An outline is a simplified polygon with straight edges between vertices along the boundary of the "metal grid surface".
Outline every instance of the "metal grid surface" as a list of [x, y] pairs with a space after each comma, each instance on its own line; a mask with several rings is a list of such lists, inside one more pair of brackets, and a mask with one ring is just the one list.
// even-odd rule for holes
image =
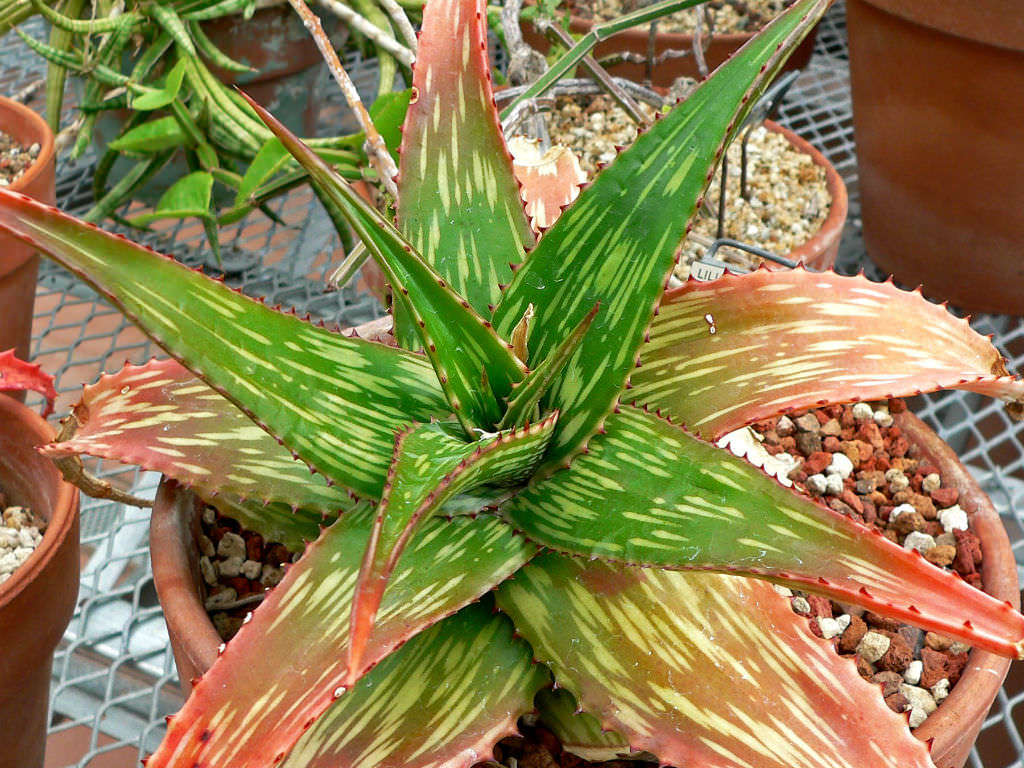
[[[55, 660], [52, 697], [51, 748], [59, 740], [74, 757], [58, 765], [103, 768], [130, 766], [155, 746], [163, 732], [164, 718], [183, 702], [149, 568], [146, 511], [83, 498], [82, 545], [89, 558], [83, 570], [79, 606]], [[320, 286], [337, 243], [332, 228], [308, 192], [298, 192], [281, 201], [276, 210], [288, 226], [275, 225], [263, 218], [250, 218], [231, 231], [228, 282], [246, 292], [297, 309], [329, 324], [351, 324], [368, 319], [378, 311], [375, 304], [351, 289], [326, 295]], [[59, 412], [72, 404], [83, 382], [94, 380], [100, 371], [116, 371], [126, 360], [141, 362], [157, 351], [133, 328], [75, 278], [46, 263], [40, 274], [33, 351], [37, 360], [58, 376]], [[880, 276], [865, 255], [861, 238], [843, 7], [840, 1], [823, 21], [810, 65], [788, 96], [780, 118], [822, 150], [844, 176], [850, 195], [850, 214], [837, 269], [849, 273], [863, 269], [871, 276]], [[946, 393], [914, 399], [913, 408], [961, 453], [1004, 517], [1019, 564], [1024, 562], [1024, 425], [1012, 425], [999, 405], [968, 393]], [[974, 768], [1024, 768], [1024, 670], [1017, 664], [990, 714], [969, 764]], [[39, 64], [15, 37], [0, 39], [0, 90], [13, 93], [39, 77]], [[147, 238], [145, 242], [195, 265], [207, 261], [201, 227], [179, 223]], [[1024, 370], [1024, 322], [1021, 318], [977, 316], [974, 324], [982, 333], [992, 333], [1013, 370]], [[91, 201], [89, 158], [72, 165], [63, 161], [58, 168], [58, 195], [62, 208], [82, 213]], [[99, 462], [94, 470], [113, 484], [152, 494], [155, 476]], [[372, 94], [372, 69], [355, 67], [364, 74], [361, 85]]]

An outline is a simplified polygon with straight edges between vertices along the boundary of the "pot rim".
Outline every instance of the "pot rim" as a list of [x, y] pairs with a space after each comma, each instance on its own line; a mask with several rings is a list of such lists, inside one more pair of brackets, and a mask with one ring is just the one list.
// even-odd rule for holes
[[[33, 553], [0, 587], [0, 611], [25, 590], [31, 582], [45, 570], [57, 551], [63, 547], [65, 541], [76, 529], [78, 510], [78, 489], [58, 476], [57, 491], [47, 523], [46, 533]], [[0, 421], [6, 424], [18, 424], [22, 429], [22, 433], [34, 448], [54, 440], [55, 433], [52, 427], [35, 411], [7, 396], [0, 396]], [[40, 456], [40, 461], [49, 461]]]
[[0, 129], [7, 133], [10, 129], [10, 115], [14, 115], [27, 125], [27, 130], [20, 135], [11, 135], [21, 143], [27, 143], [26, 135], [40, 144], [40, 152], [33, 164], [13, 183], [7, 189], [14, 192], [22, 193], [34, 183], [36, 179], [46, 172], [47, 166], [53, 161], [55, 150], [55, 141], [53, 133], [44, 119], [33, 110], [21, 103], [0, 95]]
[[901, 0], [850, 0], [872, 6], [877, 10], [908, 23], [923, 27], [947, 36], [959, 38], [978, 44], [996, 47], [1018, 52], [1024, 52], [1024, 18], [1017, 0]]

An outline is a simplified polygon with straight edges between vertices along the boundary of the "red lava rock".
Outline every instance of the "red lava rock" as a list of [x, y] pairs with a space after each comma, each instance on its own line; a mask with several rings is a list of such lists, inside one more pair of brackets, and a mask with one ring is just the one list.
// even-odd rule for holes
[[955, 488], [945, 488], [941, 487], [931, 492], [930, 496], [936, 507], [941, 508], [946, 508], [955, 505], [959, 498], [959, 491]]
[[868, 525], [874, 525], [878, 517], [877, 509], [873, 501], [868, 499], [862, 499], [863, 515], [863, 520]]
[[968, 662], [969, 655], [968, 651], [963, 653], [950, 654], [945, 658], [947, 659], [946, 666], [947, 677], [951, 686], [955, 685], [959, 680]]
[[975, 534], [969, 531], [955, 530], [954, 534], [957, 542], [957, 554], [952, 567], [964, 577], [975, 572], [982, 561], [982, 556], [979, 539]]
[[868, 611], [864, 618], [868, 626], [889, 633], [897, 633], [901, 623], [896, 620]]
[[780, 438], [779, 444], [785, 451], [791, 452], [796, 450], [796, 440], [794, 436], [791, 435]]
[[814, 453], [822, 451], [822, 441], [819, 434], [810, 432], [798, 432], [795, 438], [797, 451], [802, 454], [808, 456]]
[[838, 437], [830, 435], [824, 438], [822, 445], [824, 451], [830, 453], [835, 453], [842, 452], [842, 446]]
[[882, 690], [883, 696], [887, 697], [900, 691], [900, 685], [904, 682], [902, 675], [897, 672], [889, 670], [883, 670], [872, 676], [872, 682], [879, 684]]
[[875, 451], [884, 450], [884, 442], [878, 425], [871, 421], [867, 421], [860, 424], [856, 431], [857, 438], [871, 445]]
[[843, 653], [853, 653], [868, 629], [866, 622], [859, 616], [851, 614], [851, 620], [849, 625], [845, 631], [840, 635], [838, 644], [839, 650]]
[[913, 649], [898, 632], [885, 632], [890, 639], [890, 647], [876, 664], [880, 669], [903, 674], [913, 657]]
[[926, 645], [921, 652], [921, 659], [923, 664], [923, 668], [920, 682], [920, 686], [924, 688], [930, 688], [943, 678], [947, 677], [946, 664], [947, 657], [945, 653], [931, 649]]
[[973, 587], [980, 590], [983, 589], [981, 574], [977, 572], [965, 575], [964, 580]]
[[891, 710], [897, 713], [903, 713], [908, 709], [909, 703], [907, 699], [902, 693], [897, 692], [885, 697], [885, 703]]
[[864, 511], [864, 505], [860, 498], [851, 490], [847, 489], [841, 494], [840, 498], [843, 502], [853, 508], [859, 515], [863, 515]]
[[842, 428], [838, 420], [834, 418], [830, 418], [826, 422], [822, 423], [820, 431], [822, 435], [833, 437], [837, 437], [841, 434]]
[[854, 655], [857, 672], [864, 678], [870, 680], [874, 673], [874, 670], [871, 664], [864, 659], [860, 654]]
[[219, 523], [210, 527], [208, 534], [207, 534], [215, 546], [218, 544], [225, 533], [231, 532], [230, 528]]
[[887, 401], [888, 408], [890, 413], [895, 414], [904, 412], [907, 408], [905, 400], [897, 398], [892, 398]]
[[278, 566], [291, 561], [291, 556], [287, 548], [283, 545], [279, 543], [269, 543], [266, 548], [264, 557], [262, 562], [269, 565]]
[[861, 515], [853, 508], [840, 499], [835, 497], [828, 499], [827, 506], [834, 511], [842, 515], [856, 519], [861, 519]]
[[831, 452], [818, 451], [810, 454], [803, 462], [803, 469], [809, 474], [818, 474], [823, 472], [825, 468], [831, 464], [832, 458]]
[[235, 577], [224, 578], [220, 581], [225, 585], [234, 589], [239, 598], [243, 597], [251, 592], [249, 580], [243, 577], [239, 576]]
[[[936, 520], [926, 521], [923, 531], [934, 538], [942, 534], [944, 530], [941, 524]], [[951, 549], [955, 551], [955, 547]]]
[[897, 457], [905, 457], [909, 449], [909, 443], [904, 437], [900, 436], [892, 440], [889, 449], [890, 454]]
[[[806, 597], [811, 609], [809, 616], [813, 616], [831, 618], [833, 615], [831, 601], [827, 598], [814, 595], [807, 595]], [[811, 623], [816, 625], [816, 622]]]
[[257, 532], [247, 531], [242, 535], [245, 541], [246, 553], [246, 559], [261, 562], [263, 558], [264, 538]]
[[952, 639], [937, 633], [929, 631], [925, 633], [924, 642], [928, 648], [938, 651], [948, 650], [952, 645], [953, 641]]

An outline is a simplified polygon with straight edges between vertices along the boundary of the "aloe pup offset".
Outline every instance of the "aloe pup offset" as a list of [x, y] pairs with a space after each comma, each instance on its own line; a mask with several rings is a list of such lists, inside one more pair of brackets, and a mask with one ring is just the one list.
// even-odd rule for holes
[[928, 751], [852, 667], [815, 638], [768, 581], [814, 591], [1014, 657], [1024, 651], [1024, 616], [875, 534], [783, 486], [712, 442], [746, 423], [812, 405], [958, 386], [1002, 398], [1019, 410], [1024, 389], [989, 343], [940, 307], [886, 283], [799, 271], [732, 277], [664, 292], [677, 245], [735, 125], [828, 1], [801, 0], [623, 154], [538, 238], [529, 229], [493, 105], [486, 60], [484, 6], [474, 0], [431, 0], [426, 9], [401, 155], [397, 230], [267, 114], [260, 114], [320, 186], [320, 196], [346, 216], [393, 284], [399, 338], [412, 338], [420, 353], [335, 333], [272, 310], [172, 261], [16, 195], [0, 192], [0, 228], [26, 239], [95, 285], [177, 359], [128, 367], [88, 388], [76, 412], [80, 431], [51, 454], [88, 453], [138, 461], [233, 507], [248, 526], [263, 523], [288, 544], [315, 538], [195, 688], [147, 766], [467, 766], [485, 757], [546, 685], [562, 686], [606, 728], [673, 765], [729, 767], [930, 766]]

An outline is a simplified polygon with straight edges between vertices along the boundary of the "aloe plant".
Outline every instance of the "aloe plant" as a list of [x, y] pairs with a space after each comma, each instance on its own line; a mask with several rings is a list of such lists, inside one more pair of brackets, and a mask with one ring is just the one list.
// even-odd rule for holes
[[39, 365], [26, 362], [16, 357], [13, 348], [0, 353], [0, 392], [16, 392], [35, 391], [42, 395], [46, 400], [41, 414], [45, 417], [53, 412], [53, 405], [56, 398], [56, 393], [53, 376], [42, 371]]
[[392, 284], [404, 348], [323, 329], [262, 305], [159, 255], [20, 196], [0, 191], [0, 228], [33, 244], [97, 287], [175, 358], [126, 368], [88, 388], [76, 410], [78, 433], [48, 449], [54, 455], [85, 453], [142, 462], [295, 544], [315, 538], [195, 687], [147, 766], [467, 766], [483, 758], [552, 683], [567, 690], [589, 716], [580, 733], [616, 730], [622, 742], [679, 766], [930, 766], [928, 748], [828, 643], [813, 636], [771, 583], [807, 589], [1015, 658], [1024, 655], [1024, 616], [849, 519], [786, 487], [714, 443], [733, 429], [791, 409], [956, 386], [1001, 398], [1020, 411], [1024, 390], [987, 339], [937, 305], [889, 284], [800, 270], [726, 277], [665, 292], [676, 249], [728, 140], [795, 44], [828, 7], [828, 0], [800, 0], [603, 171], [541, 236], [531, 232], [499, 127], [487, 70], [484, 4], [478, 0], [429, 0], [402, 143], [397, 228], [366, 204], [312, 152], [257, 106], [260, 116], [312, 177], [322, 198], [346, 216]]

